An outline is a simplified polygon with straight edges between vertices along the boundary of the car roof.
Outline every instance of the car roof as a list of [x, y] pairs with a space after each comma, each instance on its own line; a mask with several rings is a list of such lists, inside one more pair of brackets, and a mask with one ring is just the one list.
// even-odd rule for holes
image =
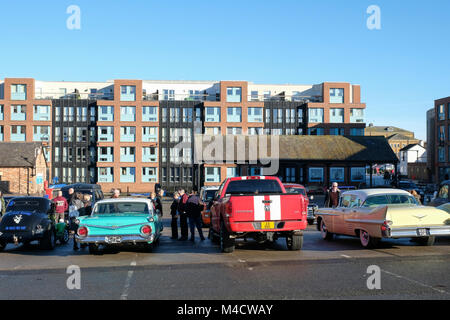
[[151, 203], [151, 199], [146, 198], [124, 197], [122, 198], [114, 198], [104, 199], [96, 202], [96, 206], [98, 204], [106, 203], [123, 202], [137, 202], [150, 204]]
[[61, 188], [61, 190], [66, 190], [71, 188], [76, 189], [102, 189], [100, 188], [102, 187], [97, 184], [91, 184], [77, 183], [75, 184], [67, 185]]
[[297, 188], [301, 188], [305, 189], [305, 187], [304, 186], [300, 184], [296, 184], [286, 183], [287, 184], [283, 184], [286, 189], [286, 187], [290, 188], [294, 188], [293, 187]]
[[398, 189], [379, 188], [377, 189], [364, 189], [347, 191], [342, 193], [342, 196], [346, 195], [351, 194], [357, 195], [360, 199], [364, 199], [368, 197], [369, 196], [377, 195], [394, 194], [400, 194], [411, 195], [410, 193], [404, 190]]
[[221, 187], [219, 186], [205, 186], [200, 189], [202, 190], [217, 190]]

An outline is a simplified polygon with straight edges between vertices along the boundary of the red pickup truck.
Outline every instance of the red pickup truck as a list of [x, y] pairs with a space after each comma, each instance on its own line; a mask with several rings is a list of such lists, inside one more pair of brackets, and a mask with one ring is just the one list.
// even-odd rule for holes
[[304, 197], [299, 194], [287, 193], [282, 183], [277, 177], [262, 176], [228, 178], [224, 181], [218, 190], [211, 208], [211, 218], [210, 237], [213, 242], [219, 242], [222, 252], [233, 253], [235, 246], [235, 239], [240, 238], [252, 238], [261, 243], [268, 241], [275, 241], [281, 237], [286, 237], [288, 250], [301, 250], [303, 242], [303, 231], [307, 225], [307, 216], [304, 210]]

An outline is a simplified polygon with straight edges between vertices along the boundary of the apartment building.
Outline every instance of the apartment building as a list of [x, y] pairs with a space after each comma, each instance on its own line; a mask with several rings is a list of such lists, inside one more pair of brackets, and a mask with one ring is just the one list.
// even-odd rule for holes
[[[242, 174], [237, 164], [207, 164], [195, 165], [194, 160], [194, 138], [196, 134], [215, 135], [344, 135], [359, 136], [364, 135], [364, 116], [365, 104], [360, 102], [360, 86], [338, 82], [328, 82], [314, 85], [276, 84], [257, 84], [245, 81], [178, 81], [110, 80], [103, 82], [54, 82], [6, 78], [0, 85], [0, 136], [3, 141], [44, 141], [48, 146], [46, 153], [52, 167], [50, 179], [59, 183], [98, 182], [106, 192], [113, 188], [134, 192], [153, 192], [156, 183], [171, 191], [180, 185], [188, 188], [205, 184], [219, 184], [224, 178]], [[249, 168], [247, 174], [260, 174], [260, 167]]]
[[438, 183], [439, 182], [449, 179], [450, 175], [450, 97], [435, 100], [434, 133], [434, 152], [435, 156], [434, 161], [434, 175]]

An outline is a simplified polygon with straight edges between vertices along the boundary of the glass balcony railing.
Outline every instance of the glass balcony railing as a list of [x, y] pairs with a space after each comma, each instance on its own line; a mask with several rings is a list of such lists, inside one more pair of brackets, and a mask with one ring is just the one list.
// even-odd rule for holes
[[142, 182], [157, 182], [157, 176], [155, 175], [142, 175]]
[[11, 120], [16, 121], [25, 121], [26, 119], [26, 113], [11, 113]]
[[12, 142], [13, 141], [26, 141], [26, 135], [24, 134], [11, 134], [10, 138]]
[[120, 182], [127, 183], [134, 183], [135, 181], [135, 176], [133, 175], [122, 175], [121, 173], [120, 178]]
[[11, 92], [11, 100], [26, 100], [26, 93], [24, 92]]
[[33, 114], [33, 120], [36, 121], [48, 121], [52, 120], [50, 118], [50, 114], [34, 113]]
[[142, 162], [157, 162], [157, 155], [147, 155], [143, 154], [142, 157]]
[[105, 155], [99, 155], [98, 157], [98, 161], [101, 162], [114, 162], [114, 158], [112, 154], [109, 154]]
[[135, 162], [135, 155], [121, 155], [120, 158], [120, 162]]
[[157, 142], [158, 138], [159, 137], [155, 134], [156, 135], [143, 135], [142, 137], [142, 141], [145, 142]]
[[114, 179], [113, 175], [99, 175], [98, 178], [98, 182], [110, 183], [114, 182]]
[[120, 141], [123, 142], [135, 142], [135, 135], [129, 134], [122, 134], [120, 138]]
[[114, 142], [114, 138], [113, 134], [100, 134], [98, 138], [98, 141], [101, 142]]

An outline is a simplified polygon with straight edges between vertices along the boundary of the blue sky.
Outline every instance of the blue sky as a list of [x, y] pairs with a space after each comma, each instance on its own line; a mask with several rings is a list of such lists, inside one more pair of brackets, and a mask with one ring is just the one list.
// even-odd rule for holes
[[[305, 1], [295, 0], [261, 1], [249, 0], [208, 1], [204, 0], [176, 1], [131, 0], [49, 1], [12, 1], [0, 0], [0, 77], [33, 77], [40, 80], [101, 81], [120, 78], [138, 79], [221, 80], [246, 80], [258, 83], [289, 83], [308, 84], [329, 81], [345, 81], [362, 85], [362, 102], [367, 103], [366, 122], [378, 125], [392, 125], [415, 131], [419, 138], [426, 139], [426, 111], [432, 107], [435, 99], [450, 96], [450, 18], [450, 0], [412, 1], [348, 0], [344, 1], [326, 0]], [[81, 30], [66, 29], [67, 7], [73, 4], [81, 8]], [[368, 5], [379, 5], [381, 12], [381, 30], [369, 30], [366, 26]]]

